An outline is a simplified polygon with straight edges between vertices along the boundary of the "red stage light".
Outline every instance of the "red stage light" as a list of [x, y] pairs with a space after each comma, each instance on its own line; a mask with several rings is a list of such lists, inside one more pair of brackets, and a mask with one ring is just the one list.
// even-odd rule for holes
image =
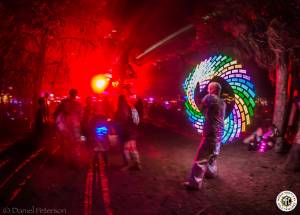
[[110, 80], [106, 75], [100, 74], [95, 76], [94, 76], [91, 81], [91, 86], [94, 92], [97, 93], [101, 93], [106, 89], [108, 85]]

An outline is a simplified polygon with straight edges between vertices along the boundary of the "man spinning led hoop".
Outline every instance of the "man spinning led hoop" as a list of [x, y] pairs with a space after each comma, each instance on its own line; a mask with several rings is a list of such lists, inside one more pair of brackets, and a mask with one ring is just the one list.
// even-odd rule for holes
[[[250, 118], [254, 115], [255, 101], [256, 93], [255, 95], [254, 84], [247, 72], [238, 62], [230, 57], [221, 54], [209, 58], [201, 62], [189, 75], [185, 81], [183, 86], [186, 94], [186, 101], [185, 103], [187, 116], [199, 133], [203, 133], [203, 138], [198, 151], [189, 179], [184, 185], [188, 188], [194, 188], [199, 189], [202, 185], [202, 181], [205, 173], [209, 176], [216, 176], [216, 166], [215, 157], [219, 154], [220, 148], [219, 142], [225, 143], [232, 141], [240, 136], [241, 132], [246, 131], [246, 127], [250, 124]], [[196, 95], [199, 91], [202, 96], [208, 86], [209, 95], [205, 96], [199, 108], [196, 101]], [[214, 118], [214, 115], [221, 116], [222, 109], [220, 95], [222, 85], [222, 97], [226, 101], [225, 117]], [[209, 123], [214, 123], [211, 134], [207, 128]], [[221, 132], [223, 136], [220, 138]]]
[[[223, 55], [217, 55], [201, 62], [188, 76], [184, 83], [184, 88], [186, 96], [186, 100], [185, 104], [187, 116], [199, 133], [202, 133], [205, 119], [202, 113], [200, 112], [196, 103], [196, 95], [200, 90], [200, 94], [205, 91], [209, 82], [218, 82], [222, 87], [222, 92], [221, 97], [226, 98], [226, 111], [224, 125], [224, 131], [222, 139], [223, 144], [230, 142], [239, 137], [241, 133], [246, 131], [246, 127], [250, 124], [252, 115], [254, 115], [255, 101], [256, 94], [254, 88], [254, 84], [251, 79], [246, 70], [242, 68], [242, 65], [230, 57]], [[197, 86], [199, 89], [196, 90]]]
[[205, 120], [203, 128], [203, 136], [197, 152], [191, 172], [187, 182], [184, 182], [184, 186], [188, 189], [201, 189], [203, 181], [204, 176], [213, 177], [216, 175], [217, 171], [216, 159], [220, 152], [221, 141], [224, 129], [224, 125], [225, 109], [226, 105], [224, 101], [220, 98], [221, 90], [221, 85], [216, 82], [211, 82], [208, 86], [208, 93], [202, 100], [199, 109], [205, 116]]

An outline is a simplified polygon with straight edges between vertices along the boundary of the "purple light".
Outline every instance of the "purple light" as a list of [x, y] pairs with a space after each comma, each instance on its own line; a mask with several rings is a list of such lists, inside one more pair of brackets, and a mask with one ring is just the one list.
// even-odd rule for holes
[[265, 134], [263, 134], [262, 140], [259, 146], [259, 152], [265, 152], [267, 147], [266, 148], [267, 143], [266, 140], [273, 134], [272, 130], [267, 131]]
[[153, 103], [154, 102], [154, 98], [153, 97], [149, 97], [148, 100], [149, 103]]

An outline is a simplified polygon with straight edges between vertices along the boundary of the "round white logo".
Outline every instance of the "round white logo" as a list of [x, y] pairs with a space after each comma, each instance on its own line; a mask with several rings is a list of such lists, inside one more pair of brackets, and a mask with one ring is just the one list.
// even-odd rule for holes
[[296, 207], [297, 203], [297, 198], [295, 194], [293, 192], [289, 191], [281, 191], [277, 196], [276, 202], [278, 207], [281, 211], [287, 212], [291, 211]]

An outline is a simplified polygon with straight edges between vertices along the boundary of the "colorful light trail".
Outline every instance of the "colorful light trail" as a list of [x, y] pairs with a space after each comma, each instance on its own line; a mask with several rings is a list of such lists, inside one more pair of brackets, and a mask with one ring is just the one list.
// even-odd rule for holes
[[218, 55], [206, 59], [196, 66], [184, 82], [184, 88], [186, 96], [186, 101], [185, 103], [187, 116], [199, 133], [202, 133], [205, 118], [198, 108], [195, 101], [195, 89], [199, 83], [199, 90], [203, 91], [207, 86], [211, 80], [217, 77], [224, 79], [230, 86], [234, 93], [234, 105], [232, 110], [225, 121], [224, 133], [222, 139], [222, 143], [226, 143], [227, 141], [231, 141], [235, 138], [239, 137], [241, 133], [245, 131], [247, 126], [250, 124], [250, 119], [254, 113], [255, 102], [254, 100], [256, 96], [254, 85], [246, 71], [238, 62], [230, 57], [223, 55]]

